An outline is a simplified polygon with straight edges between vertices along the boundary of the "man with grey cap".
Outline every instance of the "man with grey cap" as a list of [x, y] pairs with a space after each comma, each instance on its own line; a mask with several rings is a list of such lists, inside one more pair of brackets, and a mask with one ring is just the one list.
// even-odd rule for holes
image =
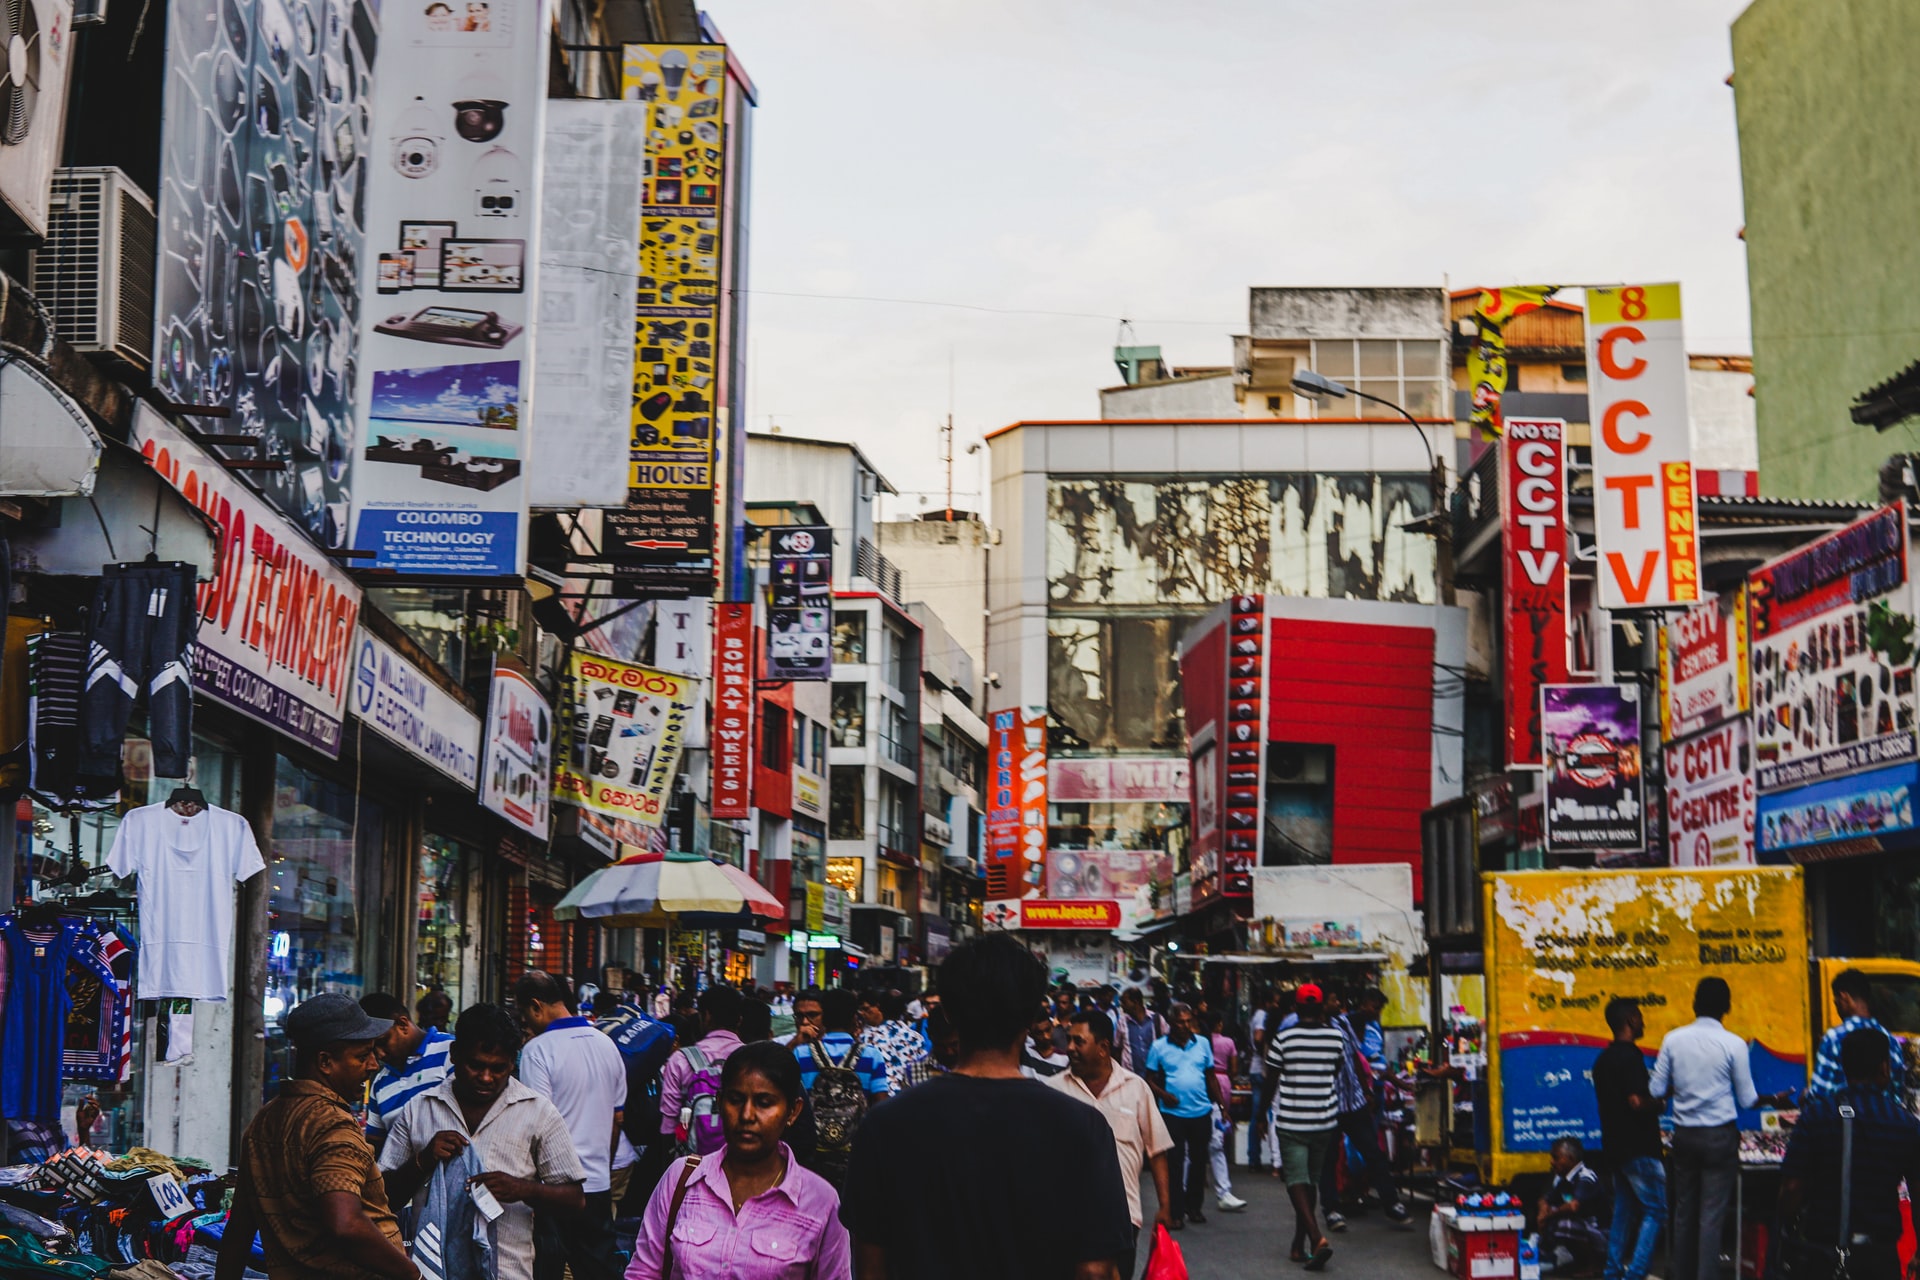
[[318, 1280], [342, 1276], [360, 1280], [419, 1280], [418, 1267], [407, 1257], [374, 1155], [351, 1108], [381, 1064], [374, 1044], [392, 1024], [369, 1016], [347, 995], [328, 993], [312, 997], [287, 1013], [283, 1026], [296, 1051], [295, 1077], [257, 1115], [242, 1138], [239, 1181], [218, 1259], [216, 1280], [239, 1280], [258, 1229], [270, 1280]]

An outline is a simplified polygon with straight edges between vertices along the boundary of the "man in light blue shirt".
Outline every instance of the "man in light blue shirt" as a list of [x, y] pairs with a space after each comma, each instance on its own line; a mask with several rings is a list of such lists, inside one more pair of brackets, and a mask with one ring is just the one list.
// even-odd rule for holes
[[1175, 1146], [1170, 1155], [1169, 1168], [1174, 1230], [1183, 1227], [1186, 1221], [1205, 1223], [1203, 1208], [1213, 1107], [1220, 1100], [1212, 1050], [1207, 1037], [1196, 1034], [1196, 1019], [1190, 1007], [1178, 1002], [1169, 1008], [1171, 1031], [1153, 1043], [1147, 1055], [1145, 1077], [1155, 1095]]
[[1672, 1152], [1673, 1280], [1717, 1280], [1723, 1225], [1734, 1193], [1739, 1167], [1738, 1111], [1764, 1103], [1770, 1107], [1791, 1104], [1791, 1096], [1758, 1095], [1751, 1077], [1748, 1044], [1722, 1026], [1731, 1008], [1730, 988], [1723, 978], [1707, 977], [1698, 982], [1693, 1000], [1696, 1021], [1666, 1034], [1649, 1085], [1653, 1097], [1671, 1100], [1674, 1124]]

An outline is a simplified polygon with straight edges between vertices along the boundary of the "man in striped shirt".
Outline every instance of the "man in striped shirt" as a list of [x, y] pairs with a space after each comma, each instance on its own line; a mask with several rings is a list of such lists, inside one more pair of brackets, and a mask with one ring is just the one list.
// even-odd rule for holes
[[413, 1022], [406, 1004], [391, 994], [378, 993], [364, 996], [358, 1004], [369, 1017], [392, 1021], [392, 1026], [375, 1045], [383, 1064], [370, 1085], [365, 1131], [377, 1154], [394, 1117], [412, 1099], [438, 1086], [449, 1075], [452, 1035]]
[[1340, 1109], [1337, 1083], [1343, 1067], [1349, 1065], [1349, 1042], [1342, 1032], [1329, 1024], [1321, 987], [1305, 982], [1294, 993], [1298, 1021], [1274, 1034], [1267, 1053], [1268, 1070], [1277, 1082], [1274, 1107], [1276, 1139], [1296, 1221], [1290, 1257], [1315, 1271], [1325, 1268], [1333, 1247], [1316, 1223], [1316, 1183], [1337, 1131]]

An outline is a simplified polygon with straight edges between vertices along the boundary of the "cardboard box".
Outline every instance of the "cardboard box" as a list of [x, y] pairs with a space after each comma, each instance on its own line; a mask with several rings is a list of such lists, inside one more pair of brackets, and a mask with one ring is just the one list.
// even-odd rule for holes
[[[1460, 1215], [1450, 1205], [1435, 1209], [1430, 1234], [1434, 1263], [1460, 1280], [1517, 1280], [1519, 1231], [1524, 1225], [1524, 1215]], [[1438, 1245], [1444, 1239], [1444, 1262]]]

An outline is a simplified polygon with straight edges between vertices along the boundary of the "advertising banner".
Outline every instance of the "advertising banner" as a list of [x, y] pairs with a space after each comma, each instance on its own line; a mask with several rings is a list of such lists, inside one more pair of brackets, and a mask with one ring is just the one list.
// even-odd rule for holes
[[1911, 762], [1846, 776], [1759, 798], [1760, 849], [1765, 853], [1779, 853], [1834, 841], [1871, 840], [1913, 830], [1914, 824], [1913, 792], [1916, 772]]
[[1475, 338], [1467, 356], [1468, 386], [1470, 393], [1470, 420], [1479, 430], [1480, 439], [1491, 440], [1503, 434], [1501, 400], [1509, 379], [1504, 331], [1510, 319], [1538, 309], [1559, 287], [1517, 286], [1481, 290], [1474, 312]]
[[[1735, 1003], [1726, 1028], [1747, 1045], [1753, 1083], [1762, 1094], [1805, 1087], [1808, 1043], [1808, 974], [1804, 897], [1798, 871], [1752, 868], [1699, 871], [1531, 872], [1495, 876], [1487, 889], [1489, 1030], [1498, 1068], [1488, 1072], [1498, 1092], [1498, 1151], [1545, 1153], [1555, 1139], [1571, 1133], [1591, 1145], [1600, 1142], [1598, 1106], [1586, 1074], [1609, 1039], [1602, 1015], [1611, 998], [1638, 999], [1648, 1032], [1641, 1043], [1650, 1053], [1667, 1033], [1694, 1020], [1691, 1003], [1697, 981], [1713, 972], [1731, 981]], [[1759, 1129], [1760, 1116], [1743, 1110], [1741, 1128]]]
[[533, 508], [618, 507], [625, 503], [635, 350], [631, 337], [634, 268], [638, 258], [648, 108], [629, 102], [555, 99], [548, 101], [543, 169], [538, 320], [537, 381], [542, 391], [532, 415], [533, 435], [540, 445], [524, 459], [528, 506]]
[[714, 819], [744, 819], [750, 815], [753, 760], [754, 681], [752, 604], [723, 603], [714, 605], [713, 690], [713, 725], [711, 743], [711, 814]]
[[447, 5], [388, 3], [381, 12], [382, 73], [374, 77], [373, 132], [380, 144], [365, 164], [366, 245], [360, 257], [361, 297], [353, 500], [355, 549], [376, 553], [369, 566], [407, 574], [460, 579], [518, 577], [525, 572], [527, 505], [526, 467], [534, 382], [534, 301], [539, 295], [540, 204], [550, 24], [541, 0], [492, 0], [466, 6], [457, 19]]
[[471, 789], [478, 785], [481, 722], [459, 699], [442, 688], [390, 645], [361, 628], [356, 637], [352, 711], [366, 724], [409, 753]]
[[1658, 640], [1660, 706], [1663, 741], [1686, 737], [1726, 721], [1748, 709], [1749, 646], [1746, 595], [1744, 584], [1728, 602], [1714, 596], [1661, 624]]
[[1755, 570], [1748, 578], [1757, 787], [1764, 794], [1915, 757], [1914, 688], [1915, 628], [1904, 503], [1877, 510], [1852, 524]]
[[1245, 897], [1252, 893], [1251, 871], [1261, 864], [1264, 832], [1264, 795], [1267, 689], [1265, 655], [1268, 629], [1264, 596], [1245, 594], [1231, 598], [1227, 638], [1228, 666], [1226, 718], [1222, 731], [1227, 743], [1220, 867], [1216, 891], [1228, 896]]
[[683, 737], [698, 694], [699, 680], [574, 650], [571, 656], [566, 729], [567, 748], [555, 773], [555, 799], [655, 828], [661, 824], [680, 759]]
[[199, 588], [200, 623], [193, 650], [193, 685], [204, 695], [328, 756], [338, 757], [361, 594], [357, 584], [293, 525], [149, 406], [135, 405], [130, 440], [163, 477], [221, 527], [221, 549], [217, 579]]
[[166, 82], [162, 111], [152, 371], [156, 388], [173, 401], [230, 409], [221, 433], [260, 437], [259, 448], [233, 450], [231, 457], [285, 462], [283, 470], [252, 473], [261, 495], [319, 545], [338, 548], [346, 542], [353, 453], [354, 373], [363, 294], [356, 272], [365, 255], [365, 159], [376, 147], [367, 123], [375, 22], [366, 3], [177, 1], [154, 12], [167, 29]]
[[1103, 758], [1052, 761], [1049, 768], [1049, 802], [1140, 803], [1186, 804], [1190, 802], [1190, 762], [1177, 758]]
[[534, 681], [513, 662], [496, 657], [491, 685], [480, 803], [538, 839], [548, 839], [551, 795], [553, 718], [549, 705]]
[[716, 440], [726, 428], [716, 397], [725, 357], [720, 338], [722, 177], [727, 167], [726, 48], [720, 45], [628, 45], [623, 47], [622, 97], [645, 105], [650, 116], [638, 278], [633, 310], [636, 351], [629, 415], [628, 513], [608, 551], [635, 594], [663, 588], [710, 593], [715, 546], [714, 475]]
[[1174, 866], [1172, 856], [1164, 850], [1056, 849], [1049, 850], [1046, 879], [1047, 899], [1116, 900], [1123, 928], [1136, 929], [1171, 915]]
[[831, 528], [823, 526], [778, 526], [769, 531], [770, 550], [767, 679], [822, 682], [831, 678], [833, 540]]
[[1546, 843], [1549, 851], [1637, 851], [1645, 845], [1645, 821], [1640, 736], [1638, 685], [1556, 685], [1542, 689], [1542, 728], [1546, 758], [1545, 813]]
[[1699, 557], [1687, 393], [1689, 365], [1684, 343], [1678, 283], [1586, 289], [1590, 418], [1593, 424], [1592, 451], [1595, 529], [1601, 607], [1611, 610], [1651, 609], [1693, 604], [1700, 599]]
[[1045, 712], [1043, 707], [994, 711], [989, 719], [986, 875], [986, 894], [989, 899], [1013, 899], [1039, 893], [1044, 876], [1048, 819], [1048, 777]]
[[1515, 419], [1507, 423], [1501, 448], [1502, 501], [1502, 573], [1506, 610], [1504, 632], [1506, 679], [1506, 760], [1509, 768], [1539, 768], [1543, 762], [1540, 716], [1540, 689], [1568, 682], [1567, 519], [1563, 420]]
[[1681, 868], [1754, 863], [1755, 797], [1748, 721], [1738, 716], [1696, 736], [1667, 744], [1663, 751], [1668, 804], [1667, 827], [1671, 865]]

